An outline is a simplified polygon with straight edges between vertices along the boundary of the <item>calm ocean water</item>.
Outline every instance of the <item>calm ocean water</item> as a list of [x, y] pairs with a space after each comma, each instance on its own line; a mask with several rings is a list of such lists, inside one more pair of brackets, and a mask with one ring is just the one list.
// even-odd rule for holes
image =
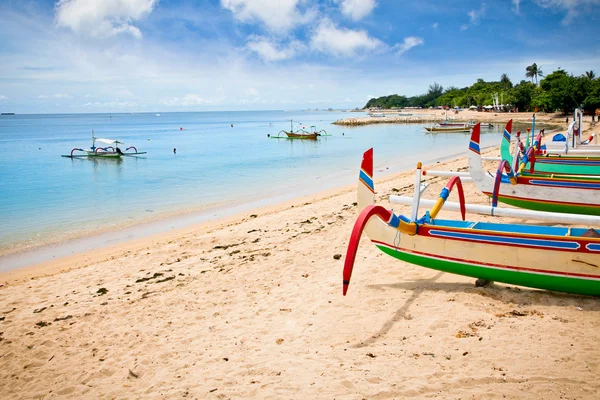
[[[260, 201], [272, 202], [351, 183], [355, 180], [363, 151], [374, 146], [376, 166], [393, 172], [413, 167], [416, 161], [425, 161], [462, 152], [467, 148], [468, 136], [464, 134], [426, 134], [421, 125], [402, 125], [382, 124], [353, 128], [331, 125], [334, 120], [365, 115], [361, 113], [260, 111], [256, 112], [229, 112], [43, 115], [0, 116], [0, 254], [27, 246], [51, 243], [181, 212], [195, 212], [213, 207]], [[148, 153], [141, 157], [125, 157], [121, 160], [73, 159], [59, 157], [76, 147], [90, 148], [92, 128], [97, 138], [117, 139], [125, 143], [121, 149], [132, 145]], [[316, 141], [300, 141], [269, 139], [266, 134], [274, 135], [290, 126], [292, 118], [296, 127], [315, 125], [333, 135]], [[483, 145], [500, 144], [500, 127], [483, 137]]]

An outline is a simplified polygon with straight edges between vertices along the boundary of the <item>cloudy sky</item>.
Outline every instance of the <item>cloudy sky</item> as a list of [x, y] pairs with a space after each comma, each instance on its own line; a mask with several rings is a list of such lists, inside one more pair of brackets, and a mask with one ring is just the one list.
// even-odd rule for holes
[[525, 67], [535, 61], [546, 74], [560, 67], [576, 75], [591, 69], [600, 72], [600, 0], [219, 0], [0, 0], [0, 111], [24, 113], [114, 112], [337, 108], [362, 107], [369, 98], [396, 93], [410, 95], [424, 93], [431, 82], [462, 87], [472, 84], [476, 79], [497, 80], [502, 73], [507, 73], [514, 83], [524, 79]]

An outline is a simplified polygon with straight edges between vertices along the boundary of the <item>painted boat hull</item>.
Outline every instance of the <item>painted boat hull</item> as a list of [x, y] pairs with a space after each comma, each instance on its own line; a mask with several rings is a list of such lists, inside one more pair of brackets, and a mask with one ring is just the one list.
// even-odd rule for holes
[[[566, 213], [573, 214], [600, 215], [600, 178], [587, 177], [583, 176], [577, 177], [562, 175], [530, 174], [525, 173], [521, 176], [516, 177], [517, 184], [512, 184], [504, 177], [500, 183], [497, 197], [498, 201], [507, 204], [521, 208], [542, 211]], [[472, 131], [468, 154], [469, 168], [470, 175], [478, 189], [489, 197], [493, 196], [495, 181], [495, 177], [483, 170], [481, 163], [481, 157], [479, 148], [480, 140], [480, 129], [476, 126]], [[505, 135], [509, 132], [512, 125], [509, 121], [505, 130]]]
[[469, 127], [465, 127], [464, 125], [460, 127], [452, 127], [454, 126], [446, 127], [425, 127], [425, 130], [429, 132], [451, 132], [449, 133], [457, 132], [455, 133], [462, 132], [470, 132], [471, 128]]
[[[543, 172], [569, 174], [588, 175], [600, 175], [600, 156], [579, 156], [561, 155], [548, 154], [536, 156], [534, 167], [535, 171]], [[510, 151], [510, 133], [505, 131], [501, 145], [501, 157], [506, 160], [511, 164], [513, 163], [513, 157]]]
[[297, 133], [285, 132], [288, 138], [296, 139], [315, 140], [319, 137], [316, 133]]
[[374, 199], [372, 149], [365, 154], [359, 178], [358, 191], [358, 206], [362, 211], [353, 232], [345, 262], [344, 275], [344, 292], [349, 284], [356, 252], [351, 253], [351, 247], [359, 245], [356, 235], [357, 227], [363, 229], [372, 242], [383, 252], [397, 259], [436, 270], [493, 281], [555, 291], [594, 296], [600, 296], [600, 238], [583, 237], [584, 229], [460, 221], [434, 220], [429, 223], [420, 223], [415, 235], [404, 234], [381, 219], [363, 215], [373, 207]]

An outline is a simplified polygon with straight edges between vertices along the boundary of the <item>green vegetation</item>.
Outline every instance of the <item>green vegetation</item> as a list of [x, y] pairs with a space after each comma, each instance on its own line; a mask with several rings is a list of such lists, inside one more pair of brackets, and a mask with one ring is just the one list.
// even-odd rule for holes
[[510, 105], [510, 108], [516, 108], [520, 111], [532, 111], [536, 109], [547, 112], [561, 111], [565, 113], [571, 112], [575, 107], [583, 106], [585, 110], [590, 111], [600, 107], [600, 78], [597, 78], [593, 70], [587, 71], [582, 75], [576, 77], [560, 68], [552, 73], [545, 76], [540, 67], [535, 62], [525, 69], [525, 77], [532, 81], [522, 80], [514, 86], [507, 74], [502, 74], [499, 81], [487, 82], [480, 78], [473, 85], [463, 88], [451, 86], [445, 89], [436, 82], [430, 85], [427, 94], [409, 97], [397, 94], [370, 99], [364, 108], [381, 108], [388, 109], [393, 108], [420, 107], [424, 108], [440, 106], [465, 108], [471, 106], [481, 106], [493, 104], [495, 97], [500, 104]]

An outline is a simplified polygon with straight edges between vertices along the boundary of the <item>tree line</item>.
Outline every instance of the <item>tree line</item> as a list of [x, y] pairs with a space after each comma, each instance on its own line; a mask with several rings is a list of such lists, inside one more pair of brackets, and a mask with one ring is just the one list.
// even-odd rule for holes
[[466, 108], [472, 106], [479, 106], [492, 105], [497, 98], [497, 104], [504, 104], [505, 108], [516, 109], [520, 111], [532, 111], [537, 109], [546, 112], [557, 112], [570, 113], [577, 107], [582, 106], [586, 112], [600, 107], [600, 78], [597, 78], [593, 69], [580, 76], [575, 76], [560, 68], [546, 76], [536, 62], [525, 69], [525, 77], [531, 80], [522, 80], [514, 86], [507, 74], [502, 74], [499, 80], [487, 82], [479, 78], [473, 85], [463, 88], [451, 86], [444, 89], [441, 85], [435, 82], [430, 85], [426, 94], [409, 97], [397, 94], [370, 99], [364, 108], [393, 108], [444, 106]]

